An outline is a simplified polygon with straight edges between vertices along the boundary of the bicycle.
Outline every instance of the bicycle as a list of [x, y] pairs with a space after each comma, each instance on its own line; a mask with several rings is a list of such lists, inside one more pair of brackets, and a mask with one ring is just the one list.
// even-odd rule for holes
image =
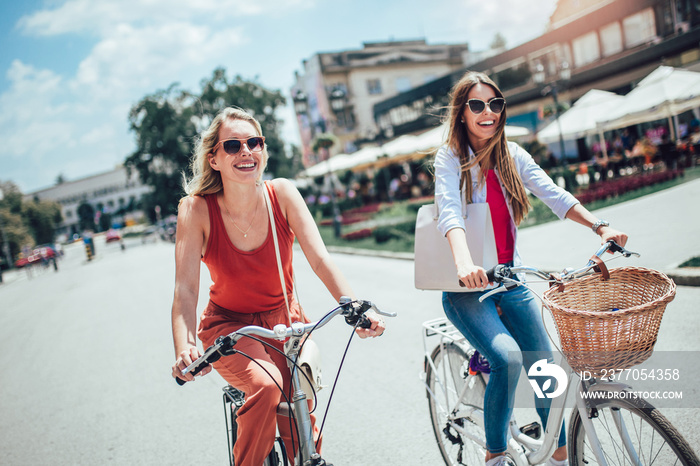
[[[544, 435], [540, 440], [542, 428], [538, 422], [520, 427], [512, 415], [509, 425], [509, 439], [506, 455], [519, 466], [544, 463], [554, 452], [564, 416], [565, 402], [578, 376], [575, 394], [576, 400], [568, 425], [567, 445], [569, 464], [579, 466], [594, 464], [605, 466], [609, 464], [640, 465], [700, 465], [700, 461], [688, 443], [673, 425], [648, 401], [632, 393], [632, 387], [614, 380], [614, 375], [602, 369], [611, 362], [585, 360], [591, 353], [569, 350], [564, 345], [566, 335], [558, 316], [552, 313], [560, 335], [564, 355], [570, 366], [566, 379], [566, 388], [560, 396], [553, 398]], [[487, 362], [445, 317], [423, 322], [424, 364], [422, 376], [426, 389], [432, 426], [442, 457], [447, 465], [483, 465], [486, 452], [483, 404], [489, 369]], [[499, 265], [487, 272], [488, 280], [501, 285], [482, 295], [482, 300], [493, 294], [527, 284], [513, 278], [515, 274], [524, 273], [533, 275], [555, 286], [540, 296], [535, 292], [543, 303], [542, 318], [545, 306], [552, 312], [557, 306], [552, 297], [563, 287], [574, 287], [582, 281], [597, 279], [594, 272], [609, 273], [600, 256], [609, 250], [627, 257], [639, 255], [623, 248], [611, 241], [603, 245], [585, 266], [579, 269], [566, 269], [559, 275], [550, 274], [533, 267]], [[655, 332], [651, 344], [647, 344], [644, 351], [632, 351], [622, 363], [630, 367], [649, 357], [656, 339]], [[675, 284], [662, 273], [639, 268], [663, 276], [667, 281], [663, 307], [675, 297]], [[583, 340], [590, 340], [597, 331], [586, 322]], [[439, 343], [429, 352], [428, 340], [435, 341], [430, 337], [439, 337]], [[580, 378], [582, 370], [587, 370], [595, 377]], [[610, 357], [609, 350], [601, 356]]]
[[[381, 316], [393, 317], [397, 314], [382, 311], [369, 301], [354, 301], [347, 297], [341, 297], [339, 305], [316, 322], [309, 323], [293, 322], [290, 327], [280, 323], [272, 329], [255, 326], [247, 326], [229, 334], [221, 336], [196, 360], [182, 371], [183, 376], [188, 373], [195, 375], [209, 365], [217, 361], [222, 357], [237, 353], [247, 357], [244, 353], [238, 352], [234, 346], [242, 337], [254, 338], [269, 347], [273, 347], [257, 337], [285, 341], [284, 351], [291, 374], [291, 393], [287, 393], [278, 386], [285, 400], [278, 405], [277, 413], [288, 417], [296, 435], [296, 439], [292, 435], [292, 447], [295, 452], [295, 466], [331, 466], [316, 451], [313, 435], [313, 431], [307, 399], [313, 399], [316, 405], [316, 386], [318, 381], [313, 379], [313, 374], [298, 361], [309, 334], [325, 325], [336, 316], [342, 315], [350, 326], [368, 328], [371, 323], [364, 314], [371, 309]], [[230, 464], [234, 466], [233, 447], [237, 439], [236, 419], [238, 410], [245, 404], [245, 393], [227, 384], [223, 389], [224, 393], [223, 397], [226, 422]], [[279, 435], [275, 440], [274, 446], [264, 462], [264, 466], [288, 466], [286, 448]], [[321, 426], [321, 431], [337, 380], [336, 376]], [[177, 383], [181, 385], [185, 383], [184, 379], [176, 378]], [[346, 354], [353, 335], [353, 331], [345, 350]]]

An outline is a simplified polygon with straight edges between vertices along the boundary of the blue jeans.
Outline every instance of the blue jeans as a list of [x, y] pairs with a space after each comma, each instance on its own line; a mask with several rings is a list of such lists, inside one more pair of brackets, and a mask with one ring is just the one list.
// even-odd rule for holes
[[[512, 290], [496, 294], [488, 298], [482, 304], [477, 299], [485, 292], [474, 292], [460, 293], [444, 292], [442, 300], [444, 310], [448, 318], [476, 349], [489, 361], [491, 372], [484, 399], [485, 433], [488, 452], [499, 453], [507, 450], [508, 426], [512, 413], [517, 383], [523, 364], [528, 368], [537, 361], [541, 359], [553, 360], [549, 339], [541, 320], [539, 302], [532, 292], [522, 285]], [[551, 398], [542, 399], [535, 397], [536, 409], [545, 429]], [[563, 424], [557, 446], [565, 446], [565, 433]], [[502, 309], [502, 316], [498, 315], [497, 305]]]

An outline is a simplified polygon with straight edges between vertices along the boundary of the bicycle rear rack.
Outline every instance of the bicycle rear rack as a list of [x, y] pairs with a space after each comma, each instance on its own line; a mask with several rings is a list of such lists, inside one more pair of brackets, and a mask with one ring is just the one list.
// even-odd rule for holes
[[466, 348], [470, 346], [466, 339], [458, 329], [445, 317], [441, 317], [421, 323], [424, 328], [423, 335], [423, 340], [426, 353], [428, 352], [427, 344], [426, 340], [430, 337], [438, 335], [446, 342], [455, 343]]

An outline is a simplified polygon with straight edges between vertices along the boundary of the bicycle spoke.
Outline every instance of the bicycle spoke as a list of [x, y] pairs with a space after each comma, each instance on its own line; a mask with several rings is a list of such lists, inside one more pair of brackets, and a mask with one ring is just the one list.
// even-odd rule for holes
[[[691, 448], [674, 427], [654, 408], [642, 399], [631, 399], [624, 401], [620, 400], [597, 406], [597, 416], [590, 418], [597, 432], [604, 458], [610, 466], [649, 466], [653, 465], [662, 466], [678, 464], [698, 464], [698, 460]], [[583, 427], [579, 412], [575, 410], [570, 423], [570, 457], [572, 466], [586, 466], [598, 464]]]

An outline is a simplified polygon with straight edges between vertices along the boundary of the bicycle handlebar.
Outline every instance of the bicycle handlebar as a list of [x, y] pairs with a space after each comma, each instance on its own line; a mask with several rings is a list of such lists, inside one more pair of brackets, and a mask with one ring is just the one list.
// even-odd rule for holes
[[640, 256], [638, 253], [627, 250], [612, 240], [609, 240], [598, 249], [585, 266], [578, 269], [567, 268], [561, 274], [555, 275], [530, 266], [508, 266], [501, 264], [497, 265], [486, 272], [489, 282], [503, 284], [504, 286], [498, 287], [481, 296], [478, 300], [481, 302], [491, 295], [512, 289], [520, 285], [522, 283], [512, 278], [519, 273], [525, 273], [530, 274], [551, 282], [561, 283], [585, 276], [598, 266], [598, 262], [594, 259], [599, 258], [606, 252], [618, 253], [625, 257]]
[[[247, 326], [227, 335], [221, 336], [195, 361], [181, 371], [182, 375], [189, 373], [195, 375], [211, 364], [217, 361], [223, 356], [233, 354], [231, 350], [238, 340], [245, 336], [256, 336], [271, 339], [284, 340], [289, 337], [299, 337], [325, 325], [336, 316], [343, 315], [347, 323], [352, 326], [367, 328], [371, 327], [371, 321], [364, 314], [371, 309], [381, 316], [395, 317], [396, 313], [385, 312], [378, 309], [373, 303], [363, 300], [354, 301], [350, 298], [344, 296], [340, 298], [339, 306], [317, 321], [310, 323], [293, 322], [289, 328], [284, 324], [278, 324], [272, 329], [256, 326]], [[176, 380], [179, 385], [184, 385], [187, 381], [178, 377]]]

